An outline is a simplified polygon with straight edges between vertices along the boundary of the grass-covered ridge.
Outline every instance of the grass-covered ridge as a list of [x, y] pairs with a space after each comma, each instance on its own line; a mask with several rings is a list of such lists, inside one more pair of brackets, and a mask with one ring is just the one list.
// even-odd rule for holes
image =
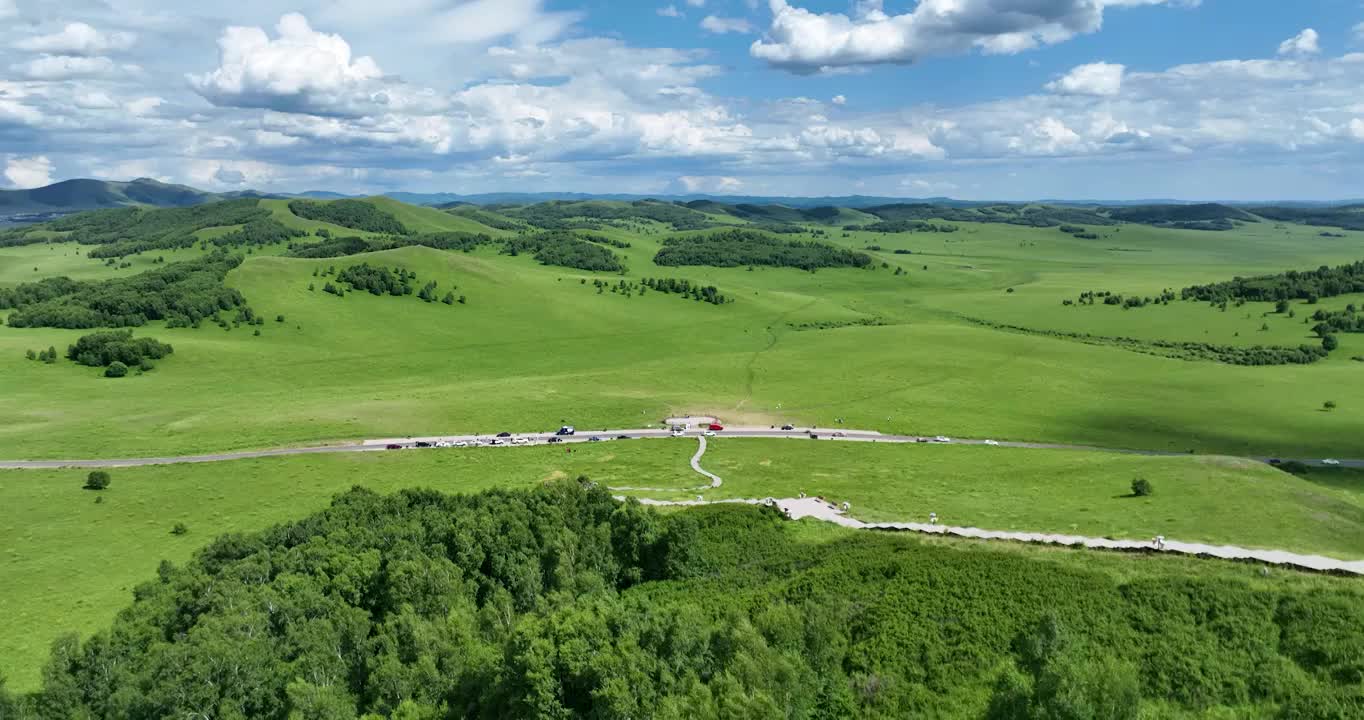
[[1197, 713], [1217, 708], [1260, 717], [1348, 716], [1364, 707], [1351, 650], [1364, 644], [1364, 598], [1345, 590], [1268, 589], [1215, 579], [1111, 576], [1012, 553], [968, 553], [876, 535], [822, 543], [807, 542], [773, 511], [757, 508], [720, 508], [663, 515], [613, 500], [601, 486], [564, 480], [531, 490], [455, 497], [419, 490], [383, 497], [355, 489], [317, 515], [252, 535], [222, 537], [183, 566], [163, 565], [106, 634], [56, 644], [41, 693], [9, 704], [16, 717], [173, 716], [191, 713], [282, 718], [297, 713], [631, 718], [717, 716], [728, 708], [749, 716], [852, 717], [1053, 717], [1064, 708], [1086, 708], [1079, 717], [1134, 718], [1155, 710]]

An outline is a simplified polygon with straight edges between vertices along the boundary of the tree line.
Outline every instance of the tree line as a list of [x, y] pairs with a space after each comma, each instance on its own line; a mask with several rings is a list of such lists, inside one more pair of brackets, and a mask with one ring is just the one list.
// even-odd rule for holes
[[12, 245], [48, 241], [49, 237], [33, 233], [37, 231], [51, 231], [65, 234], [62, 241], [105, 246], [91, 250], [91, 257], [104, 258], [122, 257], [150, 250], [190, 247], [200, 242], [194, 233], [206, 228], [239, 225], [268, 218], [269, 211], [260, 207], [257, 199], [239, 199], [181, 208], [162, 208], [152, 209], [135, 207], [77, 213], [42, 224], [21, 229], [23, 234], [9, 241]]
[[612, 497], [582, 477], [525, 490], [453, 496], [417, 489], [386, 496], [358, 488], [338, 497], [326, 511], [258, 533], [221, 536], [180, 567], [165, 562], [105, 631], [55, 642], [39, 692], [16, 698], [0, 695], [7, 720], [134, 717], [313, 718], [772, 718], [828, 719], [914, 717], [1016, 719], [1180, 717], [1217, 713], [1278, 719], [1356, 717], [1364, 708], [1359, 649], [1364, 646], [1364, 598], [1346, 588], [1261, 585], [1189, 574], [1162, 575], [1156, 566], [1122, 576], [1021, 553], [953, 548], [870, 534], [822, 543], [805, 543], [773, 507], [713, 507], [663, 514]]
[[904, 220], [884, 221], [863, 225], [848, 225], [844, 227], [844, 231], [860, 231], [882, 233], [935, 232], [948, 233], [957, 232], [960, 227], [946, 223], [937, 223], [920, 220]]
[[65, 277], [50, 278], [6, 289], [0, 287], [0, 309], [13, 308], [7, 322], [12, 327], [47, 327], [77, 329], [104, 327], [136, 327], [155, 320], [166, 320], [169, 326], [196, 326], [201, 319], [217, 316], [220, 312], [246, 309], [246, 300], [240, 293], [224, 284], [225, 275], [242, 262], [242, 258], [219, 250], [198, 259], [167, 265], [131, 277], [94, 281], [75, 281]]
[[667, 238], [653, 260], [660, 266], [699, 265], [721, 267], [756, 266], [793, 267], [811, 271], [821, 268], [848, 267], [863, 268], [872, 265], [872, 259], [866, 254], [819, 242], [787, 240], [751, 230], [735, 229], [703, 235]]
[[402, 235], [408, 234], [408, 229], [391, 214], [368, 202], [350, 199], [325, 202], [318, 202], [306, 200], [295, 200], [290, 202], [288, 206], [291, 212], [298, 217], [368, 232]]
[[1364, 261], [1333, 267], [1323, 266], [1311, 271], [1287, 271], [1283, 273], [1246, 278], [1236, 277], [1229, 281], [1185, 288], [1180, 294], [1184, 299], [1218, 303], [1238, 300], [1271, 302], [1293, 300], [1304, 300], [1312, 304], [1321, 298], [1364, 292]]

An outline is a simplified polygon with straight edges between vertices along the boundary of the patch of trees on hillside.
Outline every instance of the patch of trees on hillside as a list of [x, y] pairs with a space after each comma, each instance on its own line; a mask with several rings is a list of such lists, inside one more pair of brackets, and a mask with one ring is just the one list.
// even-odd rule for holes
[[721, 267], [756, 266], [792, 267], [812, 271], [821, 268], [851, 267], [860, 268], [872, 266], [872, 258], [866, 254], [818, 242], [804, 242], [779, 238], [754, 230], [735, 229], [703, 235], [667, 238], [653, 260], [660, 266], [699, 265]]
[[447, 213], [469, 219], [491, 228], [507, 231], [517, 231], [525, 228], [525, 224], [511, 220], [503, 216], [488, 212], [474, 206], [462, 205], [445, 209]]
[[1239, 300], [1271, 302], [1283, 300], [1305, 300], [1310, 303], [1322, 298], [1364, 292], [1364, 261], [1334, 267], [1322, 266], [1312, 271], [1289, 271], [1278, 274], [1245, 278], [1237, 277], [1229, 281], [1185, 288], [1180, 295], [1185, 299], [1217, 303]]
[[572, 232], [559, 230], [504, 239], [501, 253], [510, 255], [531, 254], [542, 264], [594, 271], [614, 272], [623, 270], [623, 266], [615, 253], [601, 246], [585, 240]]
[[951, 222], [999, 223], [1035, 227], [1053, 227], [1063, 224], [1109, 226], [1118, 222], [1096, 210], [1047, 205], [1011, 205], [1007, 204], [985, 205], [966, 208], [924, 203], [908, 203], [887, 205], [863, 209], [887, 222], [911, 220], [941, 220]]
[[172, 346], [149, 337], [134, 338], [131, 330], [118, 330], [94, 333], [80, 337], [75, 344], [68, 347], [67, 358], [79, 364], [92, 367], [107, 367], [118, 361], [128, 367], [139, 368], [144, 371], [152, 369], [153, 361], [161, 359], [173, 353]]
[[1134, 719], [1151, 712], [1289, 718], [1357, 717], [1364, 704], [1357, 650], [1364, 645], [1364, 598], [1348, 589], [1263, 585], [1184, 574], [1113, 574], [1017, 553], [947, 547], [870, 534], [824, 543], [800, 542], [775, 508], [711, 507], [666, 514], [611, 498], [607, 490], [582, 478], [523, 490], [452, 496], [419, 489], [384, 495], [356, 487], [320, 513], [258, 533], [217, 538], [181, 567], [165, 562], [106, 630], [83, 641], [73, 634], [56, 642], [38, 694], [1, 700], [9, 718], [221, 717], [226, 718], [482, 717], [599, 719], [945, 717]]
[[307, 232], [286, 226], [271, 217], [252, 221], [238, 229], [215, 238], [210, 242], [219, 247], [262, 246], [292, 242], [296, 238], [308, 236]]
[[715, 286], [709, 285], [704, 286], [686, 279], [670, 278], [645, 278], [639, 282], [642, 286], [658, 292], [686, 296], [696, 300], [716, 305], [721, 305], [734, 300], [721, 293]]
[[975, 324], [1000, 330], [1076, 341], [1093, 345], [1110, 346], [1141, 353], [1189, 361], [1210, 361], [1239, 366], [1310, 365], [1327, 357], [1330, 350], [1323, 345], [1301, 345], [1297, 347], [1275, 346], [1240, 346], [1205, 343], [1136, 338], [1121, 336], [1103, 336], [1085, 333], [1038, 329], [971, 318], [963, 318]]
[[934, 232], [951, 233], [960, 230], [957, 226], [945, 223], [935, 223], [919, 220], [897, 220], [895, 221], [885, 221], [863, 225], [851, 225], [844, 227], [845, 231], [861, 231], [881, 233]]
[[624, 203], [593, 201], [552, 201], [502, 209], [502, 213], [547, 230], [594, 229], [606, 221], [647, 220], [669, 225], [676, 230], [694, 230], [712, 227], [715, 223], [704, 214], [683, 206], [671, 203], [646, 200]]
[[1235, 228], [1233, 220], [1244, 222], [1259, 222], [1255, 216], [1243, 210], [1216, 203], [1203, 203], [1184, 205], [1149, 205], [1111, 208], [1108, 212], [1110, 217], [1119, 221], [1183, 229], [1228, 230]]
[[1263, 207], [1248, 208], [1249, 212], [1271, 220], [1297, 223], [1312, 226], [1336, 227], [1349, 230], [1364, 231], [1364, 206], [1360, 205], [1316, 208]]
[[48, 327], [78, 329], [140, 326], [154, 320], [166, 320], [170, 325], [196, 326], [201, 319], [217, 316], [219, 312], [247, 309], [246, 300], [237, 290], [224, 286], [225, 275], [242, 262], [242, 258], [219, 250], [199, 259], [163, 266], [132, 277], [95, 281], [74, 281], [64, 277], [51, 278], [6, 289], [0, 287], [0, 309], [14, 308], [7, 321], [11, 327]]
[[350, 199], [325, 202], [302, 200], [292, 200], [288, 206], [291, 212], [298, 217], [368, 232], [402, 235], [408, 233], [407, 229], [391, 214], [368, 202]]
[[285, 254], [290, 257], [319, 259], [332, 258], [358, 254], [370, 251], [370, 245], [366, 240], [358, 237], [344, 237], [342, 238], [327, 238], [318, 242], [297, 244]]

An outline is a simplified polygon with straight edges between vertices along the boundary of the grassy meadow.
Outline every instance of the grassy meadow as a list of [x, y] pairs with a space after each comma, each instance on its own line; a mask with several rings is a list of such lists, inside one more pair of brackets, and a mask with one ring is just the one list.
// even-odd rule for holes
[[[380, 436], [550, 428], [565, 420], [587, 426], [632, 426], [678, 412], [711, 413], [734, 423], [831, 423], [901, 432], [1085, 443], [1116, 447], [1295, 457], [1364, 456], [1364, 384], [1355, 383], [1364, 342], [1347, 334], [1334, 357], [1310, 367], [1241, 367], [1170, 359], [1058, 338], [996, 330], [969, 323], [967, 318], [1044, 330], [1232, 344], [1307, 343], [1306, 308], [1291, 320], [1253, 304], [1223, 312], [1194, 302], [1134, 309], [1061, 306], [1084, 289], [1147, 295], [1215, 279], [1353, 260], [1359, 237], [1321, 238], [1311, 227], [1252, 224], [1231, 232], [1176, 231], [1128, 225], [1103, 229], [1100, 240], [1080, 240], [1053, 229], [964, 224], [961, 232], [880, 234], [829, 229], [829, 241], [855, 248], [878, 246], [876, 267], [865, 270], [658, 268], [650, 260], [667, 234], [655, 223], [600, 231], [624, 242], [625, 278], [679, 277], [717, 286], [737, 302], [719, 307], [656, 293], [630, 297], [595, 291], [590, 281], [622, 276], [542, 266], [529, 257], [406, 248], [329, 261], [280, 258], [275, 248], [258, 249], [228, 279], [268, 321], [258, 338], [248, 329], [139, 329], [175, 346], [176, 354], [147, 375], [110, 383], [89, 368], [26, 362], [24, 351], [71, 344], [81, 331], [0, 328], [0, 394], [12, 401], [0, 422], [0, 456], [29, 458], [173, 454]], [[361, 262], [402, 267], [467, 297], [467, 305], [424, 304], [412, 298], [325, 295], [314, 271]], [[30, 280], [33, 265], [85, 278], [127, 273], [75, 256], [76, 247], [59, 244], [0, 249], [0, 283]], [[377, 203], [417, 230], [495, 230], [463, 217], [380, 199]], [[311, 231], [326, 225], [291, 216], [285, 201], [264, 201], [278, 219]], [[883, 324], [799, 330], [792, 325], [870, 321]], [[1321, 412], [1328, 399], [1340, 409]]]

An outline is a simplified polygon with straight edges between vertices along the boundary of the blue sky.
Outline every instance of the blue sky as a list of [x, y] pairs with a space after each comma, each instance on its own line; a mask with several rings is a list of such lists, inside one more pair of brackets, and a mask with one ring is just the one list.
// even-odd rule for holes
[[443, 0], [205, 0], [191, 4], [161, 0], [0, 0], [0, 187], [30, 187], [69, 177], [150, 177], [212, 189], [493, 192], [507, 190], [784, 195], [950, 196], [974, 199], [1334, 199], [1364, 196], [1364, 5], [1354, 0]]

